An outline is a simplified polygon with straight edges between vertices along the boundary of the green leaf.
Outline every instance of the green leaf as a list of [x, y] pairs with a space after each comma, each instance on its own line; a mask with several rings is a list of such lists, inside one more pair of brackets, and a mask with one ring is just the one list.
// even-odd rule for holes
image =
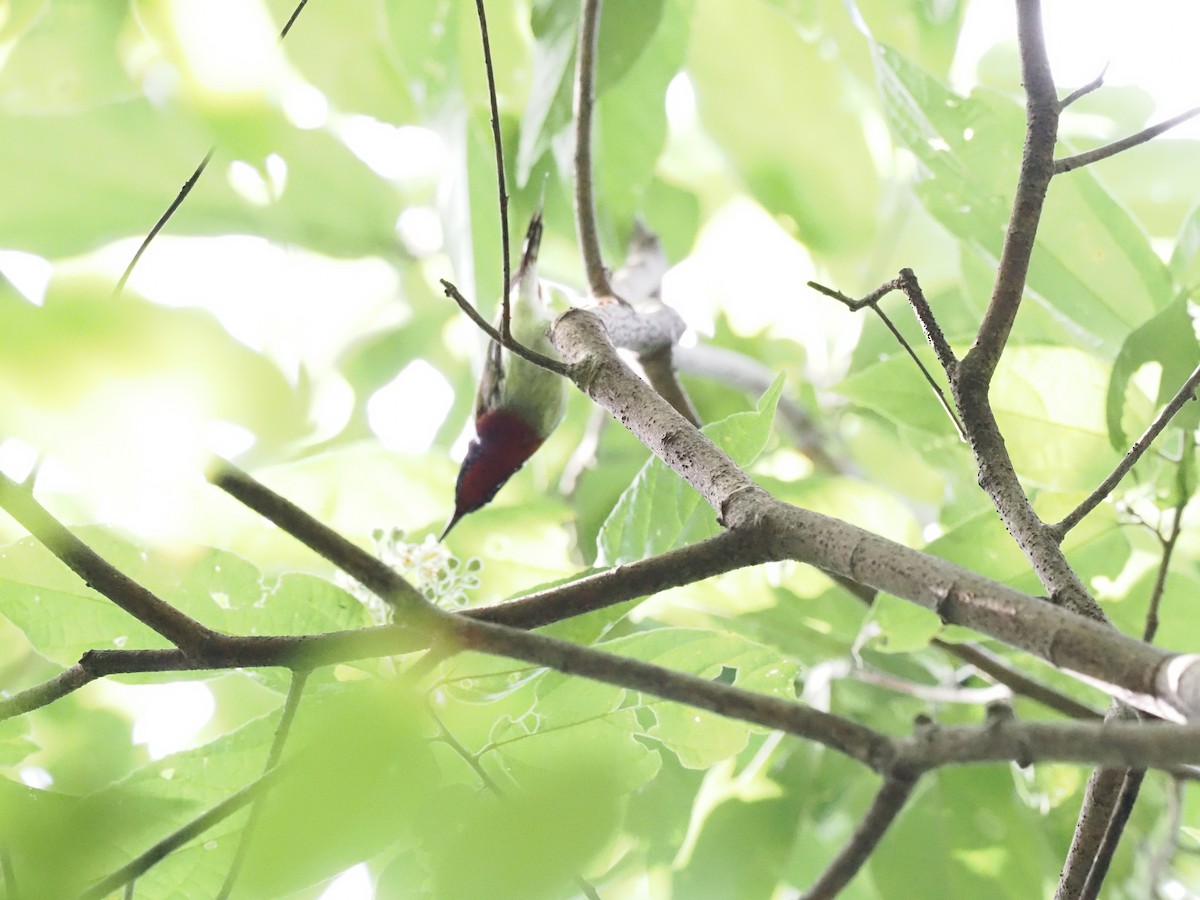
[[242, 878], [251, 896], [271, 896], [317, 883], [393, 844], [407, 821], [428, 810], [436, 795], [437, 777], [427, 745], [419, 733], [424, 718], [407, 692], [395, 684], [359, 682], [328, 688], [302, 703], [284, 763], [290, 770], [264, 803], [258, 824], [250, 843]]
[[129, 846], [145, 845], [162, 819], [187, 807], [177, 799], [145, 798], [126, 790], [114, 790], [88, 797], [78, 797], [54, 791], [31, 789], [0, 778], [0, 839], [4, 843], [6, 871], [11, 871], [23, 897], [77, 897], [90, 884], [128, 861]]
[[1101, 360], [1084, 352], [1066, 348], [1036, 347], [1013, 347], [1005, 354], [992, 386], [992, 403], [1018, 473], [1026, 482], [1058, 490], [1090, 490], [1108, 475], [1116, 461], [1109, 446], [1104, 425], [1104, 397], [1107, 368]]
[[30, 725], [28, 719], [15, 717], [0, 721], [0, 766], [10, 767], [14, 766], [39, 749], [38, 744], [30, 737]]
[[177, 816], [160, 822], [158, 826], [165, 830], [182, 824], [185, 816], [215, 804], [260, 777], [278, 722], [278, 712], [252, 720], [240, 727], [198, 747], [168, 755], [141, 766], [119, 781], [101, 790], [99, 794], [127, 792], [140, 797], [182, 800], [183, 806]]
[[[147, 551], [98, 527], [76, 528], [75, 535], [113, 565], [181, 611], [218, 630], [247, 634], [300, 634], [342, 630], [372, 624], [362, 604], [342, 590], [321, 579], [301, 573], [290, 574], [270, 585], [253, 565], [223, 550], [198, 550], [190, 560], [171, 553]], [[25, 539], [0, 550], [0, 612], [22, 630], [39, 653], [63, 665], [73, 664], [89, 649], [162, 647], [166, 641], [91, 588], [34, 539]]]
[[[794, 682], [800, 671], [797, 664], [779, 659], [778, 651], [735, 634], [683, 628], [663, 628], [603, 643], [602, 649], [709, 680], [725, 675], [730, 669], [733, 684], [740, 688], [783, 699], [795, 699]], [[642, 703], [655, 711], [656, 722], [647, 732], [675, 753], [681, 764], [689, 768], [702, 769], [735, 755], [745, 748], [751, 733], [757, 730], [753, 725], [675, 702], [663, 701], [647, 696]]]
[[[1144, 395], [1133, 383], [1133, 377], [1145, 366], [1155, 366], [1158, 371], [1158, 389], [1154, 404], [1155, 410], [1162, 408], [1175, 394], [1200, 361], [1200, 348], [1188, 300], [1181, 297], [1129, 335], [1113, 365], [1106, 400], [1106, 417], [1109, 439], [1113, 448], [1124, 453], [1133, 439], [1125, 423], [1132, 418], [1134, 433], [1140, 433], [1149, 423], [1154, 411], [1146, 408]], [[1195, 429], [1200, 422], [1200, 413], [1193, 404], [1186, 404], [1172, 422], [1173, 427]]]
[[[646, 463], [613, 509], [601, 530], [598, 542], [600, 565], [616, 565], [643, 558], [711, 536], [720, 530], [712, 513], [697, 493], [656, 457]], [[748, 467], [765, 447], [771, 431], [775, 409], [782, 391], [784, 377], [780, 374], [760, 399], [755, 411], [737, 413], [704, 428], [704, 433], [738, 465]]]
[[[172, 108], [157, 110], [147, 100], [137, 99], [82, 111], [72, 116], [22, 116], [0, 113], [0, 190], [6, 213], [0, 220], [0, 245], [53, 257], [82, 253], [121, 237], [146, 234], [212, 145], [212, 136], [193, 119]], [[276, 111], [245, 126], [247, 130], [270, 131], [272, 151], [287, 164], [287, 181], [279, 197], [260, 207], [234, 193], [224, 174], [231, 161], [227, 152], [219, 149], [208, 170], [168, 225], [172, 234], [248, 233], [334, 255], [349, 256], [396, 252], [395, 222], [401, 207], [399, 196], [328, 131], [295, 129]]]
[[758, 0], [732, 4], [719, 0], [698, 0], [693, 20], [693, 33], [687, 68], [695, 87], [699, 114], [704, 126], [736, 166], [756, 200], [771, 214], [786, 217], [801, 242], [817, 253], [840, 254], [869, 245], [878, 213], [879, 184], [863, 130], [861, 111], [844, 89], [843, 71], [836, 59], [828, 59], [817, 41], [807, 40], [787, 17]]
[[936, 613], [886, 593], [879, 593], [870, 609], [867, 620], [878, 626], [880, 634], [869, 643], [872, 649], [894, 654], [908, 654], [925, 648], [940, 632], [943, 624]]
[[127, 25], [128, 7], [120, 3], [83, 3], [54, 0], [9, 50], [0, 74], [0, 112], [37, 115], [69, 114], [135, 95], [137, 88], [117, 57], [115, 44], [121, 29]]
[[[918, 158], [922, 178], [917, 190], [928, 211], [952, 233], [994, 261], [999, 259], [1021, 149], [1023, 117], [1017, 104], [990, 92], [964, 98], [957, 96], [882, 43], [875, 47], [879, 82], [888, 121], [899, 142]], [[1028, 298], [1065, 322], [1079, 346], [1114, 355], [1127, 332], [1171, 300], [1170, 276], [1141, 229], [1085, 170], [1056, 178], [1048, 196], [1029, 273]]]
[[[889, 420], [936, 435], [944, 436], [955, 433], [955, 426], [922, 373], [909, 355], [898, 348], [893, 352], [889, 353], [864, 366], [837, 384], [837, 392]], [[936, 373], [940, 371], [933, 350], [919, 345], [915, 350], [927, 370]]]
[[1192, 208], [1183, 223], [1176, 238], [1170, 261], [1170, 269], [1183, 291], [1189, 296], [1194, 295], [1200, 287], [1200, 203]]
[[550, 772], [567, 773], [577, 764], [580, 748], [586, 748], [588, 756], [612, 766], [611, 787], [622, 794], [631, 791], [653, 778], [660, 765], [659, 756], [636, 738], [643, 730], [633, 709], [624, 707], [626, 691], [613, 685], [546, 672], [526, 687], [537, 698], [528, 714], [520, 718], [496, 721], [488, 742], [495, 750], [482, 760], [518, 784], [535, 783], [540, 775]]
[[431, 858], [436, 897], [485, 897], [558, 898], [573, 892], [580, 873], [587, 871], [613, 838], [621, 817], [619, 760], [604, 757], [604, 745], [579, 744], [561, 759], [563, 769], [530, 773], [517, 790], [507, 791], [503, 797], [481, 796], [458, 797], [434, 824]]
[[[363, 113], [389, 123], [411, 120], [418, 97], [422, 95], [419, 64], [430, 50], [418, 51], [416, 44], [435, 45], [433, 22], [440, 5], [434, 0], [405, 0], [405, 33], [412, 42], [403, 49], [413, 53], [396, 52], [388, 22], [381, 27], [381, 0], [344, 0], [336, 4], [308, 3], [282, 45], [287, 58], [312, 85], [317, 88], [338, 111]], [[296, 7], [295, 0], [272, 0], [270, 6], [281, 26]]]
[[[653, 214], [652, 200], [660, 193], [650, 191], [656, 165], [667, 140], [665, 90], [684, 62], [687, 44], [690, 0], [627, 0], [623, 3], [605, 4], [602, 22], [610, 22], [610, 32], [601, 31], [599, 51], [601, 66], [597, 76], [600, 93], [596, 110], [594, 176], [603, 221], [622, 229], [636, 216]], [[612, 60], [612, 73], [605, 79], [605, 58]]]
[[1052, 864], [1052, 832], [1039, 811], [1022, 807], [1013, 796], [1012, 777], [1006, 767], [942, 769], [922, 782], [906, 807], [902, 826], [881, 843], [865, 867], [884, 898], [908, 898], [916, 896], [1021, 898], [1040, 895], [1044, 889], [1041, 876]]
[[[516, 167], [517, 185], [526, 185], [538, 160], [571, 127], [575, 60], [578, 37], [579, 3], [574, 0], [537, 0], [533, 5], [531, 24], [535, 40], [532, 64], [532, 89], [522, 117]], [[654, 67], [663, 66], [665, 54], [646, 53], [648, 47], [656, 43], [656, 34], [666, 6], [678, 7], [676, 0], [610, 0], [602, 9], [597, 48], [596, 97], [601, 99], [609, 89], [622, 81], [639, 60], [649, 57], [649, 64]], [[635, 90], [625, 98], [638, 105], [656, 98], [660, 101], [666, 83], [652, 87], [637, 77]], [[619, 114], [621, 109], [615, 104], [600, 113], [602, 124], [605, 116]], [[629, 131], [621, 134], [628, 141]]]

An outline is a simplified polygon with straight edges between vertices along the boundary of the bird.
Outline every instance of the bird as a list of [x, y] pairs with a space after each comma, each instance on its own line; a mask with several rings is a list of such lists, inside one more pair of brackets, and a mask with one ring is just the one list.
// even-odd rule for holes
[[[456, 481], [454, 511], [438, 541], [442, 541], [465, 515], [484, 507], [539, 448], [562, 420], [566, 399], [565, 379], [504, 348], [493, 339], [488, 347], [476, 395], [475, 414], [475, 436], [470, 442]], [[551, 319], [543, 286], [537, 275], [537, 259], [543, 231], [541, 208], [534, 213], [527, 230], [521, 260], [509, 287], [511, 333], [520, 344], [549, 358], [558, 358], [548, 336]]]

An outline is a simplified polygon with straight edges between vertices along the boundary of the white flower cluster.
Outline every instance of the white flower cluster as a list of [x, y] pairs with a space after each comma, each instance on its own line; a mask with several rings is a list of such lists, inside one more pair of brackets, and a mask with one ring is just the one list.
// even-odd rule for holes
[[[482, 561], [474, 556], [462, 562], [431, 535], [427, 535], [421, 543], [411, 543], [406, 540], [406, 532], [398, 527], [390, 530], [376, 529], [372, 534], [376, 556], [411, 582], [430, 603], [444, 608], [459, 609], [469, 605], [469, 593], [480, 585], [478, 574], [482, 568]], [[377, 597], [346, 576], [347, 589], [357, 597], [382, 621], [391, 621], [391, 611]]]

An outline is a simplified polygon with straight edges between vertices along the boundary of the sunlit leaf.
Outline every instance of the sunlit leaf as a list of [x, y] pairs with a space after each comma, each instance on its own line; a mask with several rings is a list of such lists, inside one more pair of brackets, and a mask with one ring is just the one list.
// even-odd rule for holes
[[[626, 562], [713, 535], [718, 531], [715, 516], [698, 494], [655, 457], [647, 462], [608, 517], [599, 537], [600, 558], [607, 564]], [[780, 375], [760, 400], [754, 412], [737, 413], [705, 428], [705, 434], [737, 464], [748, 467], [763, 450], [771, 431], [775, 410], [783, 385], [783, 379]]]
[[[922, 169], [918, 192], [929, 211], [958, 238], [998, 261], [1021, 150], [1023, 119], [1019, 107], [999, 95], [980, 92], [968, 98], [959, 97], [885, 45], [876, 46], [880, 89], [889, 123], [898, 140], [916, 156]], [[1066, 321], [1080, 346], [1098, 348], [1112, 356], [1127, 332], [1171, 300], [1170, 277], [1140, 228], [1085, 170], [1056, 178], [1049, 194], [1029, 272], [1030, 298]]]
[[[817, 42], [808, 40], [782, 15], [759, 1], [732, 5], [715, 0], [697, 2], [687, 69], [695, 85], [699, 114], [705, 127], [738, 168], [757, 201], [772, 214], [786, 217], [801, 241], [818, 252], [836, 254], [867, 245], [874, 232], [878, 184], [854, 97], [843, 90], [835, 61], [825, 57]], [[770, 127], [765, 129], [763, 115], [769, 116]]]

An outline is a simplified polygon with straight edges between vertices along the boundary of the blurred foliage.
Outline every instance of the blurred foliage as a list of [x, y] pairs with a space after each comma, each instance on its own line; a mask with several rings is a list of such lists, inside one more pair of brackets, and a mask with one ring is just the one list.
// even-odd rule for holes
[[[98, 552], [187, 613], [232, 634], [298, 634], [362, 628], [380, 619], [329, 566], [201, 481], [210, 450], [233, 454], [273, 488], [366, 547], [374, 536], [459, 599], [480, 605], [693, 542], [719, 530], [709, 507], [627, 433], [573, 394], [566, 421], [490, 506], [466, 518], [449, 541], [458, 563], [421, 543], [448, 515], [481, 341], [437, 284], [449, 277], [490, 316], [501, 287], [500, 236], [487, 90], [474, 4], [441, 0], [360, 0], [308, 4], [281, 47], [274, 42], [292, 2], [18, 0], [0, 4], [0, 464], [19, 478], [40, 458], [39, 495]], [[809, 277], [863, 294], [907, 266], [916, 270], [949, 341], [965, 350], [989, 298], [1021, 152], [1023, 117], [1016, 59], [999, 34], [965, 94], [949, 78], [968, 4], [925, 0], [608, 0], [599, 41], [595, 158], [601, 239], [615, 268], [637, 217], [658, 233], [673, 264], [663, 291], [703, 339], [740, 353], [767, 373], [753, 391], [693, 372], [685, 379], [711, 436], [778, 498], [836, 516], [1035, 593], [1041, 588], [975, 483], [974, 463], [927, 385], [877, 317], [850, 314], [801, 287]], [[312, 674], [285, 757], [292, 774], [264, 805], [241, 873], [248, 896], [316, 897], [340, 871], [364, 862], [381, 897], [575, 897], [585, 877], [606, 897], [767, 898], [810, 883], [850, 836], [878, 785], [858, 766], [824, 749], [626, 690], [469, 653], [440, 663], [418, 693], [396, 685], [408, 659], [335, 666]], [[1200, 242], [1196, 140], [1166, 139], [1054, 181], [1021, 312], [991, 395], [1010, 450], [1040, 515], [1059, 520], [1112, 468], [1200, 358], [1194, 324]], [[148, 719], [102, 683], [0, 726], [0, 828], [6, 896], [72, 896], [258, 778], [272, 743], [288, 673], [261, 671], [114, 678], [115, 682], [203, 684], [216, 708], [205, 727], [152, 755], [144, 744]], [[809, 703], [901, 735], [919, 713], [950, 723], [981, 722], [983, 710], [882, 686], [985, 687], [930, 640], [969, 638], [894, 597], [866, 608], [817, 573], [789, 563], [731, 574], [551, 626], [549, 633], [699, 676]], [[949, 769], [927, 779], [844, 897], [1043, 896], [1057, 878], [1087, 775], [1079, 767]], [[544, 272], [568, 287], [583, 281], [571, 220], [572, 91], [579, 0], [523, 0], [488, 8], [514, 235], [539, 201], [545, 204]], [[1140, 635], [1172, 517], [1186, 520], [1162, 602], [1159, 643], [1195, 650], [1186, 598], [1196, 595], [1200, 546], [1192, 533], [1196, 412], [1189, 406], [1114, 494], [1065, 541], [1067, 554], [1120, 629]], [[0, 672], [10, 694], [52, 677], [91, 649], [163, 646], [7, 521], [0, 522]], [[135, 897], [216, 896], [247, 830], [245, 812], [224, 820], [138, 878]], [[1109, 876], [1107, 897], [1145, 896], [1173, 787], [1151, 775]], [[1101, 89], [1063, 117], [1062, 154], [1143, 128], [1154, 104], [1137, 88]], [[117, 297], [110, 296], [123, 265], [211, 146], [214, 160]], [[843, 470], [829, 471], [796, 449], [797, 403]], [[1065, 675], [993, 646], [1061, 691], [1101, 707], [1104, 699]], [[882, 304], [931, 369], [938, 368], [899, 296]], [[1170, 875], [1179, 891], [1200, 890], [1196, 863], [1182, 859]], [[1200, 833], [1194, 795], [1181, 808], [1185, 834]], [[1018, 699], [1020, 717], [1053, 718], [1043, 707]]]

